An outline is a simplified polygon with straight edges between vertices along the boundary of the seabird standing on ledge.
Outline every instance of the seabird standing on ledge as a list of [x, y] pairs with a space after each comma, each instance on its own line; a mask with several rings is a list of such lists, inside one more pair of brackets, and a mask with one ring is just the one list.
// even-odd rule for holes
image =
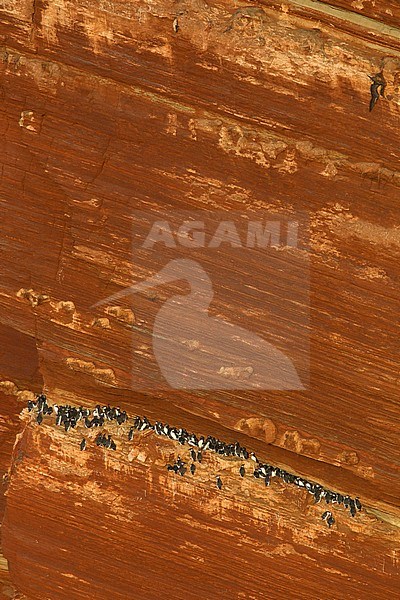
[[380, 96], [384, 97], [384, 90], [386, 86], [386, 82], [381, 72], [373, 76], [368, 76], [372, 83], [370, 87], [371, 97], [369, 108], [370, 113], [372, 111]]
[[252, 460], [256, 463], [257, 463], [258, 465], [259, 461], [257, 457], [254, 452], [251, 452], [250, 455], [251, 460]]
[[[316, 504], [324, 497], [327, 504], [343, 504], [345, 508], [349, 508], [351, 517], [355, 517], [357, 512], [361, 510], [362, 506], [358, 497], [352, 498], [348, 495], [343, 495], [325, 488], [321, 485], [267, 463], [260, 462], [254, 452], [250, 453], [237, 442], [233, 443], [227, 443], [211, 436], [197, 438], [196, 434], [190, 434], [186, 429], [171, 427], [158, 421], [153, 426], [146, 416], [141, 417], [137, 416], [133, 419], [134, 425], [129, 429], [128, 437], [131, 441], [134, 434], [134, 429], [144, 431], [149, 429], [160, 435], [164, 435], [182, 444], [188, 444], [197, 448], [189, 448], [191, 460], [190, 471], [194, 476], [196, 469], [195, 461], [202, 462], [202, 452], [209, 450], [224, 456], [254, 460], [255, 465], [253, 474], [255, 478], [264, 478], [266, 487], [270, 484], [271, 477], [278, 477], [287, 483], [293, 484], [313, 495]], [[104, 426], [105, 418], [109, 421], [116, 420], [120, 425], [129, 420], [126, 411], [121, 411], [119, 407], [103, 406], [97, 405], [92, 412], [82, 407], [77, 408], [70, 405], [59, 405], [48, 406], [45, 395], [39, 395], [35, 401], [28, 400], [27, 407], [29, 412], [36, 408], [35, 420], [40, 426], [45, 415], [55, 414], [55, 425], [64, 425], [66, 431], [79, 427], [79, 421], [87, 428]], [[95, 440], [96, 445], [116, 450], [116, 445], [111, 436], [104, 434], [98, 434]], [[167, 470], [184, 475], [189, 468], [179, 455], [175, 465], [167, 465]], [[335, 519], [328, 509], [322, 516], [329, 528], [335, 523]], [[220, 491], [223, 486], [221, 477], [216, 475], [216, 485]], [[84, 437], [80, 443], [81, 452], [87, 449], [87, 442]], [[244, 463], [239, 468], [240, 477], [244, 478], [246, 471]], [[378, 87], [383, 88], [384, 82], [378, 81]], [[92, 414], [92, 420], [88, 417]]]

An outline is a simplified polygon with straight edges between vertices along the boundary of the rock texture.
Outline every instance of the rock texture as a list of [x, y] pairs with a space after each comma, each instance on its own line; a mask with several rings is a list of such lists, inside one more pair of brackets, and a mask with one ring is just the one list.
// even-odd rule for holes
[[[239, 478], [237, 460], [220, 458], [206, 453], [194, 476], [180, 476], [166, 471], [165, 464], [176, 456], [175, 442], [157, 439], [154, 444], [154, 433], [138, 434], [131, 443], [121, 440], [115, 453], [89, 445], [85, 454], [79, 451], [80, 433], [64, 434], [45, 424], [41, 429], [27, 425], [15, 449], [14, 464], [7, 500], [8, 509], [4, 523], [5, 551], [19, 585], [34, 598], [71, 596], [77, 598], [197, 598], [200, 592], [204, 597], [233, 598], [287, 598], [289, 593], [293, 597], [362, 598], [365, 588], [370, 598], [387, 598], [394, 592], [396, 579], [396, 555], [390, 552], [399, 540], [397, 528], [368, 513], [360, 513], [353, 519], [342, 509], [337, 510], [337, 522], [331, 530], [321, 524], [322, 505], [312, 505], [304, 491], [291, 489], [282, 483], [273, 483], [269, 489], [253, 478], [250, 469], [243, 479]], [[215, 486], [214, 472], [219, 473], [224, 483], [221, 492]], [[188, 451], [180, 449], [181, 456], [188, 461]], [[57, 572], [57, 578], [49, 574], [49, 568]], [[115, 425], [110, 430], [117, 440]]]
[[[0, 265], [1, 349], [0, 469], [7, 491], [2, 543], [12, 583], [0, 555], [0, 579], [5, 597], [46, 598], [182, 598], [214, 594], [218, 598], [387, 598], [395, 593], [398, 564], [398, 400], [399, 208], [398, 131], [400, 96], [399, 14], [396, 2], [287, 2], [165, 1], [0, 0], [1, 261]], [[310, 261], [310, 380], [305, 390], [293, 392], [227, 391], [223, 392], [145, 391], [142, 381], [159, 377], [151, 343], [151, 327], [162, 303], [179, 285], [126, 301], [93, 308], [93, 304], [154, 272], [155, 264], [132, 265], [133, 210], [159, 211], [203, 209], [251, 214], [262, 209], [289, 217], [302, 211], [309, 219], [310, 251], [298, 261]], [[180, 449], [144, 435], [135, 442], [142, 450], [134, 457], [123, 443], [112, 458], [93, 448], [80, 454], [76, 435], [64, 435], [47, 424], [40, 428], [17, 418], [29, 397], [43, 388], [52, 402], [91, 405], [106, 403], [230, 441], [237, 439], [266, 459], [333, 488], [362, 498], [366, 511], [356, 520], [340, 514], [332, 531], [320, 523], [320, 507], [310, 506], [299, 492], [278, 487], [260, 491], [255, 482], [233, 476], [230, 464], [214, 457], [194, 477], [174, 478], [165, 471], [165, 461]], [[262, 327], [261, 315], [246, 313], [235, 281], [227, 279], [214, 292], [213, 313], [247, 328]], [[369, 113], [370, 75], [381, 72], [386, 79], [385, 95]], [[254, 259], [243, 272], [247, 285], [266, 277], [263, 264]], [[293, 274], [285, 273], [276, 282], [272, 296], [293, 283]], [[213, 484], [216, 469], [227, 482], [220, 494]], [[290, 335], [293, 323], [280, 317], [279, 324]]]

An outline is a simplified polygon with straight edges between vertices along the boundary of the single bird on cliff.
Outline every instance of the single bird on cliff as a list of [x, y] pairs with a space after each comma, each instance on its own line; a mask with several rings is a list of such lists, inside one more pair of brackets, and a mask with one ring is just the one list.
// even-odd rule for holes
[[327, 523], [329, 528], [331, 528], [331, 527], [335, 522], [335, 520], [333, 516], [331, 514], [326, 520]]
[[371, 112], [379, 98], [379, 95], [384, 96], [384, 90], [386, 86], [386, 82], [384, 78], [382, 73], [378, 73], [372, 76], [367, 75], [372, 82], [370, 88], [371, 94], [371, 98], [369, 107], [369, 111]]

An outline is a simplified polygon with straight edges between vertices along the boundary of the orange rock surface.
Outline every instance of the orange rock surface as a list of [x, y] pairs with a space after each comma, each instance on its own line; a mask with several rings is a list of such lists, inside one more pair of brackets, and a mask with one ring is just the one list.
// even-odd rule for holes
[[[397, 2], [269, 2], [106, 0], [0, 0], [1, 261], [0, 266], [0, 474], [2, 478], [0, 585], [4, 598], [51, 599], [245, 598], [384, 599], [394, 596], [398, 585], [399, 533], [399, 393], [399, 186], [400, 26]], [[303, 391], [226, 390], [178, 391], [163, 387], [152, 345], [152, 328], [161, 305], [184, 286], [178, 283], [116, 303], [93, 307], [95, 303], [156, 272], [158, 263], [132, 263], [133, 211], [151, 211], [160, 215], [178, 211], [257, 215], [260, 210], [289, 218], [300, 213], [308, 216], [308, 250], [296, 257], [298, 268], [310, 270], [309, 335], [309, 380]], [[123, 432], [112, 455], [90, 443], [85, 454], [79, 451], [80, 432], [65, 433], [47, 420], [39, 428], [22, 411], [28, 399], [43, 389], [52, 403], [91, 406], [107, 403], [196, 432], [240, 442], [266, 460], [327, 487], [362, 499], [364, 509], [353, 519], [339, 507], [331, 530], [319, 519], [324, 506], [312, 504], [306, 493], [277, 482], [265, 490], [248, 474], [241, 480], [234, 461], [209, 454], [193, 476], [175, 477], [164, 466], [183, 449], [172, 442], [141, 433], [130, 446]], [[277, 346], [283, 334], [292, 340], [293, 355], [304, 375], [308, 368], [293, 326], [309, 307], [299, 298], [287, 312], [279, 312], [282, 291], [296, 288], [296, 271], [273, 275], [257, 253], [236, 263], [241, 279], [228, 276], [228, 257], [210, 307], [212, 314], [265, 336], [269, 327]], [[276, 312], [265, 325], [264, 303], [246, 311], [245, 293], [257, 295], [267, 281]], [[386, 90], [370, 113], [370, 76], [382, 72]], [[253, 371], [234, 364], [220, 373], [234, 380], [252, 378]], [[210, 254], [203, 260], [204, 268], [217, 271]], [[190, 351], [198, 350], [196, 336], [186, 342]], [[214, 484], [217, 472], [225, 483], [219, 492]], [[154, 380], [154, 391], [143, 384]]]

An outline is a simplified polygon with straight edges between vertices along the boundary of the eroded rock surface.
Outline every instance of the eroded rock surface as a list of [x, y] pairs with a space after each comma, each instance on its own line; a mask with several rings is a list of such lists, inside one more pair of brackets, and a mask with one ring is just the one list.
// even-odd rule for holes
[[[398, 397], [399, 199], [398, 136], [400, 93], [399, 12], [395, 1], [310, 3], [305, 1], [240, 3], [194, 0], [177, 2], [0, 0], [1, 264], [0, 474], [5, 477], [7, 507], [2, 533], [4, 560], [0, 555], [0, 578], [5, 598], [143, 598], [213, 596], [220, 598], [387, 598], [393, 596], [398, 565]], [[172, 294], [188, 292], [180, 283], [94, 307], [97, 302], [155, 273], [160, 264], [132, 262], [134, 211], [207, 210], [250, 215], [260, 210], [292, 218], [300, 212], [308, 216], [308, 251], [295, 254], [300, 269], [310, 264], [310, 374], [304, 391], [166, 391], [153, 351], [152, 329], [160, 308]], [[47, 424], [39, 427], [17, 417], [29, 398], [43, 388], [53, 403], [93, 406], [110, 402], [128, 411], [228, 440], [238, 440], [281, 467], [361, 498], [367, 510], [358, 521], [343, 516], [330, 531], [318, 519], [321, 506], [309, 506], [300, 492], [284, 488], [258, 489], [255, 481], [234, 477], [229, 462], [210, 457], [193, 477], [174, 478], [164, 467], [177, 448], [144, 435], [136, 441], [137, 454], [124, 441], [111, 456], [91, 446], [82, 454], [76, 434], [66, 435]], [[259, 298], [263, 282], [271, 282], [269, 296], [279, 309], [282, 290], [295, 288], [295, 273], [272, 274], [259, 254], [236, 262], [244, 284], [223, 275], [214, 292], [211, 315], [271, 337], [276, 345], [286, 335], [304, 378], [308, 368], [293, 326], [309, 305], [295, 297], [290, 310], [267, 317], [263, 302], [248, 311], [246, 293]], [[220, 375], [232, 382], [254, 381], [254, 364], [224, 364]], [[385, 93], [369, 113], [370, 82], [367, 76], [382, 72], [386, 82]], [[192, 357], [203, 350], [197, 331], [182, 342]], [[220, 493], [215, 486], [216, 470], [226, 483]], [[216, 269], [211, 256], [201, 262], [206, 270]], [[154, 381], [153, 393], [143, 384]]]

